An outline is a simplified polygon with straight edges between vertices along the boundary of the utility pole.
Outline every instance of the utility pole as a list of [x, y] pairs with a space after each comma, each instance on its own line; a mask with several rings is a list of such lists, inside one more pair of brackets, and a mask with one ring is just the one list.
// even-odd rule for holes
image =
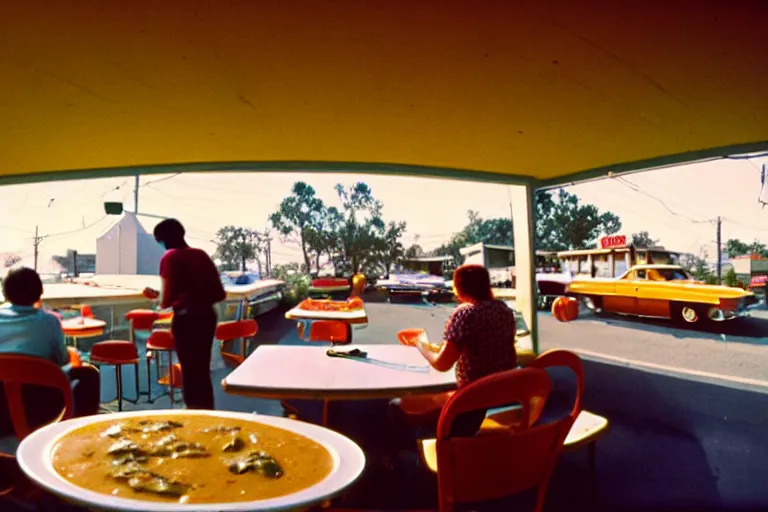
[[719, 215], [716, 220], [716, 232], [717, 254], [717, 280], [718, 284], [722, 284], [722, 239], [721, 234], [722, 220]]
[[39, 230], [37, 224], [35, 230], [35, 235], [33, 240], [34, 252], [34, 270], [37, 271], [38, 267], [39, 248], [39, 244], [40, 244], [42, 240], [46, 238], [46, 236], [39, 236]]
[[134, 213], [138, 214], [139, 197], [140, 175], [137, 174], [135, 177], [134, 194]]
[[267, 277], [271, 278], [271, 238], [267, 237], [265, 241], [266, 243], [265, 251], [266, 273]]

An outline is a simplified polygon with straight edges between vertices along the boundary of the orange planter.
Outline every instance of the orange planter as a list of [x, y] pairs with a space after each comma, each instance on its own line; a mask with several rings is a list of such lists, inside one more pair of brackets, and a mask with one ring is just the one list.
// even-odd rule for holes
[[574, 320], [578, 318], [579, 308], [578, 300], [572, 297], [558, 297], [554, 302], [552, 306], [552, 315], [558, 320], [562, 322], [566, 322]]

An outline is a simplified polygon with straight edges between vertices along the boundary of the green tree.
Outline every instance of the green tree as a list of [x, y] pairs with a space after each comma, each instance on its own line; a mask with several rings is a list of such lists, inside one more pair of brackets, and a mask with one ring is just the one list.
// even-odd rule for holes
[[768, 257], [768, 247], [764, 244], [756, 240], [751, 243], [747, 243], [737, 239], [730, 239], [726, 242], [725, 251], [730, 258], [755, 254], [764, 257]]
[[621, 229], [622, 225], [620, 218], [611, 212], [601, 212], [594, 204], [581, 204], [578, 196], [561, 189], [555, 195], [547, 191], [543, 191], [537, 194], [535, 207], [537, 215], [536, 224], [536, 249], [557, 251], [575, 249], [584, 249], [594, 246], [599, 236], [617, 233]]
[[[13, 253], [7, 253], [2, 255], [3, 261], [3, 265], [6, 269], [12, 267], [21, 261], [22, 258], [18, 255]], [[56, 262], [61, 264], [59, 261]]]
[[323, 255], [327, 256], [328, 261], [334, 261], [337, 257], [339, 241], [339, 234], [342, 223], [344, 219], [340, 211], [335, 207], [324, 207], [317, 218], [317, 222], [306, 231], [306, 239], [308, 251], [315, 266], [318, 271], [320, 270], [320, 260]]
[[467, 213], [468, 223], [462, 230], [454, 234], [449, 241], [436, 249], [435, 254], [441, 256], [452, 256], [456, 264], [460, 264], [463, 260], [463, 256], [459, 253], [461, 248], [481, 242], [492, 245], [513, 245], [513, 224], [511, 219], [504, 217], [500, 218], [482, 219], [477, 211], [469, 210]]
[[740, 282], [735, 271], [733, 267], [730, 267], [723, 277], [723, 284], [730, 287], [740, 287]]
[[632, 245], [638, 248], [645, 248], [652, 247], [658, 244], [659, 240], [651, 238], [651, 237], [648, 231], [640, 231], [642, 232], [631, 234], [631, 241]]
[[393, 265], [402, 261], [406, 254], [406, 251], [401, 239], [406, 230], [406, 223], [390, 221], [387, 225], [386, 229], [383, 235], [379, 240], [378, 246], [379, 260], [384, 268], [385, 277], [389, 278], [389, 273]]
[[284, 241], [297, 243], [301, 248], [304, 262], [307, 269], [311, 269], [311, 261], [310, 257], [312, 252], [311, 241], [319, 245], [319, 240], [315, 235], [322, 230], [322, 217], [325, 206], [322, 200], [316, 196], [316, 189], [301, 181], [294, 184], [291, 191], [291, 195], [283, 199], [277, 211], [268, 217], [274, 229], [278, 231]]
[[680, 263], [692, 276], [695, 280], [710, 284], [717, 284], [717, 274], [712, 270], [711, 266], [707, 261], [707, 254], [706, 250], [702, 248], [698, 256], [689, 254], [682, 257]]
[[338, 183], [335, 188], [342, 206], [340, 212], [342, 219], [337, 233], [338, 247], [338, 259], [352, 272], [357, 272], [360, 268], [370, 267], [379, 262], [379, 253], [386, 230], [386, 225], [382, 218], [381, 211], [383, 206], [381, 202], [375, 199], [369, 186], [363, 182], [359, 182], [347, 188]]
[[405, 252], [404, 258], [411, 259], [420, 257], [424, 255], [424, 251], [422, 247], [418, 244], [413, 244], [407, 248]]
[[248, 228], [238, 227], [232, 225], [228, 225], [219, 229], [216, 234], [216, 240], [217, 248], [216, 255], [221, 260], [224, 270], [235, 270], [239, 269], [245, 272], [247, 261], [256, 259], [260, 269], [261, 238], [259, 233]]

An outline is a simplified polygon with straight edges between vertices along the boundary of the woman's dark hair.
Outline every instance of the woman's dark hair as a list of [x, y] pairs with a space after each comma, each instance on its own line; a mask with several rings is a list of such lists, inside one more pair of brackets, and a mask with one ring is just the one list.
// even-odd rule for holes
[[163, 243], [170, 248], [184, 243], [185, 230], [182, 224], [177, 220], [172, 218], [163, 220], [155, 226], [153, 233], [156, 240]]
[[459, 267], [455, 270], [453, 278], [454, 286], [459, 295], [477, 301], [489, 300], [493, 298], [489, 273], [486, 268], [480, 265], [472, 264], [467, 264]]
[[7, 276], [2, 280], [2, 289], [3, 295], [12, 305], [27, 306], [32, 306], [40, 300], [43, 293], [43, 286], [42, 281], [39, 275], [35, 270], [25, 267], [21, 267], [8, 272]]

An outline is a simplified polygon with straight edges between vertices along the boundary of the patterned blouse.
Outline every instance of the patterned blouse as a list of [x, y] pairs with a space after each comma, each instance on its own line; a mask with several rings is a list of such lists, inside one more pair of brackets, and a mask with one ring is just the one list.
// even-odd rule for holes
[[489, 300], [475, 304], [464, 303], [456, 308], [447, 322], [444, 339], [453, 344], [461, 352], [455, 368], [458, 388], [482, 377], [498, 372], [516, 368], [517, 363], [515, 346], [516, 322], [514, 311], [500, 300]]

